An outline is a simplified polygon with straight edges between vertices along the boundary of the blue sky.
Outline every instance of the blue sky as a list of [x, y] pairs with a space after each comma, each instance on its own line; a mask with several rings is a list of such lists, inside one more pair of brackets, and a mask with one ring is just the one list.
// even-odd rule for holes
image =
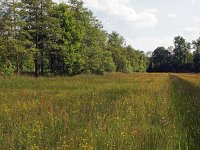
[[104, 27], [108, 32], [115, 31], [119, 32], [126, 40], [127, 44], [131, 44], [134, 48], [139, 49], [145, 51], [152, 51], [159, 46], [165, 46], [166, 48], [169, 46], [173, 46], [173, 38], [178, 35], [182, 36], [188, 40], [189, 42], [196, 39], [200, 36], [200, 0], [136, 0], [83, 0], [86, 7], [93, 11], [94, 15], [103, 23]]

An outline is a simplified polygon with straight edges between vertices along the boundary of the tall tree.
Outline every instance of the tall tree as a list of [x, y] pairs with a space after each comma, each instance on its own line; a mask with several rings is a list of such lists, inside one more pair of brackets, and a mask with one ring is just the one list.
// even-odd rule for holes
[[174, 38], [174, 45], [175, 47], [173, 52], [174, 60], [175, 71], [178, 72], [183, 71], [187, 71], [188, 67], [187, 68], [188, 64], [190, 67], [191, 59], [190, 50], [191, 46], [190, 48], [190, 43], [186, 42], [186, 41], [183, 37], [179, 36], [178, 36]]
[[172, 56], [170, 52], [166, 49], [163, 47], [158, 47], [153, 53], [152, 55], [151, 62], [152, 67], [153, 71], [158, 72], [169, 72], [173, 71], [172, 62]]
[[119, 48], [120, 47], [124, 47], [125, 45], [125, 40], [123, 36], [122, 36], [118, 33], [114, 31], [113, 33], [112, 31], [112, 33], [108, 35], [108, 44], [113, 47]]
[[95, 17], [91, 11], [84, 7], [83, 2], [79, 0], [69, 0], [68, 3], [63, 3], [57, 4], [52, 2], [52, 0], [4, 0], [0, 2], [0, 43], [1, 41], [0, 50], [0, 68], [11, 69], [15, 70], [17, 73], [29, 71], [34, 71], [36, 76], [40, 75], [44, 75], [44, 73], [65, 74], [72, 75], [88, 72], [96, 74], [101, 74], [104, 72], [116, 71], [127, 72], [137, 71], [137, 72], [145, 70], [146, 62], [146, 58], [143, 52], [135, 50], [131, 47], [126, 47], [124, 38], [116, 32], [109, 34], [104, 31], [103, 26], [99, 20]]
[[193, 41], [193, 45], [195, 50], [193, 54], [193, 71], [196, 72], [200, 72], [200, 37], [195, 41]]
[[91, 11], [85, 10], [84, 13], [85, 18], [84, 21], [84, 26], [86, 27], [84, 39], [83, 43], [86, 50], [85, 53], [85, 65], [86, 65], [84, 70], [94, 73], [101, 74], [105, 71], [113, 71], [115, 70], [115, 66], [113, 61], [111, 53], [107, 51], [106, 46], [106, 33], [103, 29], [103, 27], [100, 21], [94, 17], [93, 13]]
[[31, 43], [27, 39], [28, 33], [24, 30], [22, 30], [25, 25], [25, 23], [23, 20], [24, 12], [23, 7], [23, 3], [20, 2], [16, 0], [6, 0], [8, 1], [4, 1], [0, 4], [2, 5], [0, 12], [0, 17], [2, 21], [0, 25], [1, 36], [2, 36], [1, 40], [5, 39], [4, 40], [4, 42], [2, 42], [4, 46], [4, 51], [6, 51], [6, 58], [4, 55], [4, 62], [11, 64], [18, 74], [24, 69], [24, 65], [27, 64], [29, 53], [31, 49]]
[[43, 75], [44, 75], [45, 63], [45, 59], [47, 59], [47, 50], [51, 49], [53, 45], [52, 43], [53, 41], [55, 45], [56, 43], [56, 32], [58, 27], [59, 29], [59, 22], [54, 20], [56, 20], [57, 19], [50, 14], [50, 13], [53, 8], [53, 4], [52, 0], [23, 0], [21, 1], [25, 4], [25, 8], [27, 12], [28, 12], [26, 17], [25, 18], [27, 25], [27, 29], [31, 36], [31, 39], [35, 46], [34, 58], [35, 66], [35, 74], [37, 77], [39, 72]]
[[123, 37], [118, 33], [117, 32], [113, 32], [110, 34], [108, 34], [108, 49], [112, 54], [113, 60], [114, 62], [116, 67], [116, 71], [121, 72], [131, 72], [132, 69], [131, 68], [130, 62], [127, 59], [125, 55], [125, 51], [124, 47], [125, 45], [125, 41]]
[[83, 14], [82, 12], [84, 11], [82, 2], [76, 1], [75, 0], [69, 2], [69, 5], [64, 4], [60, 4], [60, 9], [62, 13], [61, 20], [61, 25], [62, 29], [64, 32], [63, 39], [64, 57], [65, 67], [66, 73], [70, 74], [71, 75], [77, 74], [82, 72], [83, 68], [83, 67], [85, 63], [83, 55], [84, 55], [84, 50], [83, 41], [85, 32], [83, 19]]
[[130, 70], [133, 72], [145, 72], [146, 70], [147, 60], [145, 55], [144, 52], [137, 50], [136, 50], [130, 45], [126, 47], [125, 48], [125, 54], [127, 59], [130, 63], [132, 69]]

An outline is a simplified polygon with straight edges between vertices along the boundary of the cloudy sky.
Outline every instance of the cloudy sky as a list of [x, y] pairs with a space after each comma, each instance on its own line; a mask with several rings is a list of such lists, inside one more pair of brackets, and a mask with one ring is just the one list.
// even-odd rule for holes
[[93, 11], [94, 15], [103, 23], [105, 29], [109, 32], [116, 31], [122, 35], [126, 40], [127, 44], [131, 44], [134, 48], [142, 50], [147, 52], [153, 50], [159, 46], [163, 46], [167, 47], [173, 45], [173, 38], [178, 35], [181, 35], [189, 41], [196, 39], [200, 36], [200, 0], [136, 0], [83, 0], [86, 7]]

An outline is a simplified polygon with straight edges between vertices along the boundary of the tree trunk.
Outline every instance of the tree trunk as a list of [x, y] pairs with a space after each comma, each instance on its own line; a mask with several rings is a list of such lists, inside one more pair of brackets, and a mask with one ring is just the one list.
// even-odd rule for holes
[[[42, 39], [42, 43], [40, 49], [40, 56], [41, 54], [40, 60], [41, 74], [43, 77], [44, 75], [44, 44]], [[43, 14], [43, 0], [40, 0], [40, 18], [42, 18]]]
[[42, 49], [41, 54], [40, 64], [41, 66], [41, 75], [44, 76], [44, 59], [43, 56], [44, 58], [43, 54], [44, 56], [43, 51]]
[[17, 71], [17, 75], [20, 75], [20, 64], [19, 60], [20, 62], [19, 57], [19, 44], [17, 47], [17, 66], [16, 67]]
[[17, 60], [17, 67], [16, 65], [17, 75], [20, 75], [19, 62]]
[[65, 73], [65, 62], [63, 58], [62, 72], [64, 75]]
[[50, 61], [51, 60], [50, 62], [51, 64], [50, 63], [51, 73], [53, 73], [53, 59], [54, 58], [50, 57]]
[[38, 77], [38, 62], [36, 57], [34, 61], [35, 63], [35, 76]]

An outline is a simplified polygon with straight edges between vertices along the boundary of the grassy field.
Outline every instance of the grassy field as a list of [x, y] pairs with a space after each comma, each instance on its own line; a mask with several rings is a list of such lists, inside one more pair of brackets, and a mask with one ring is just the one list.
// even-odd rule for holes
[[200, 150], [200, 75], [180, 74], [108, 74], [103, 76], [84, 75], [73, 77], [40, 78], [20, 77], [14, 77], [10, 79], [0, 79], [0, 149], [4, 150], [11, 149], [21, 150], [22, 149], [33, 150], [38, 149], [42, 150], [47, 149], [56, 149], [60, 150], [67, 149], [82, 149], [91, 150], [95, 149], [104, 150], [116, 149], [133, 150]]

